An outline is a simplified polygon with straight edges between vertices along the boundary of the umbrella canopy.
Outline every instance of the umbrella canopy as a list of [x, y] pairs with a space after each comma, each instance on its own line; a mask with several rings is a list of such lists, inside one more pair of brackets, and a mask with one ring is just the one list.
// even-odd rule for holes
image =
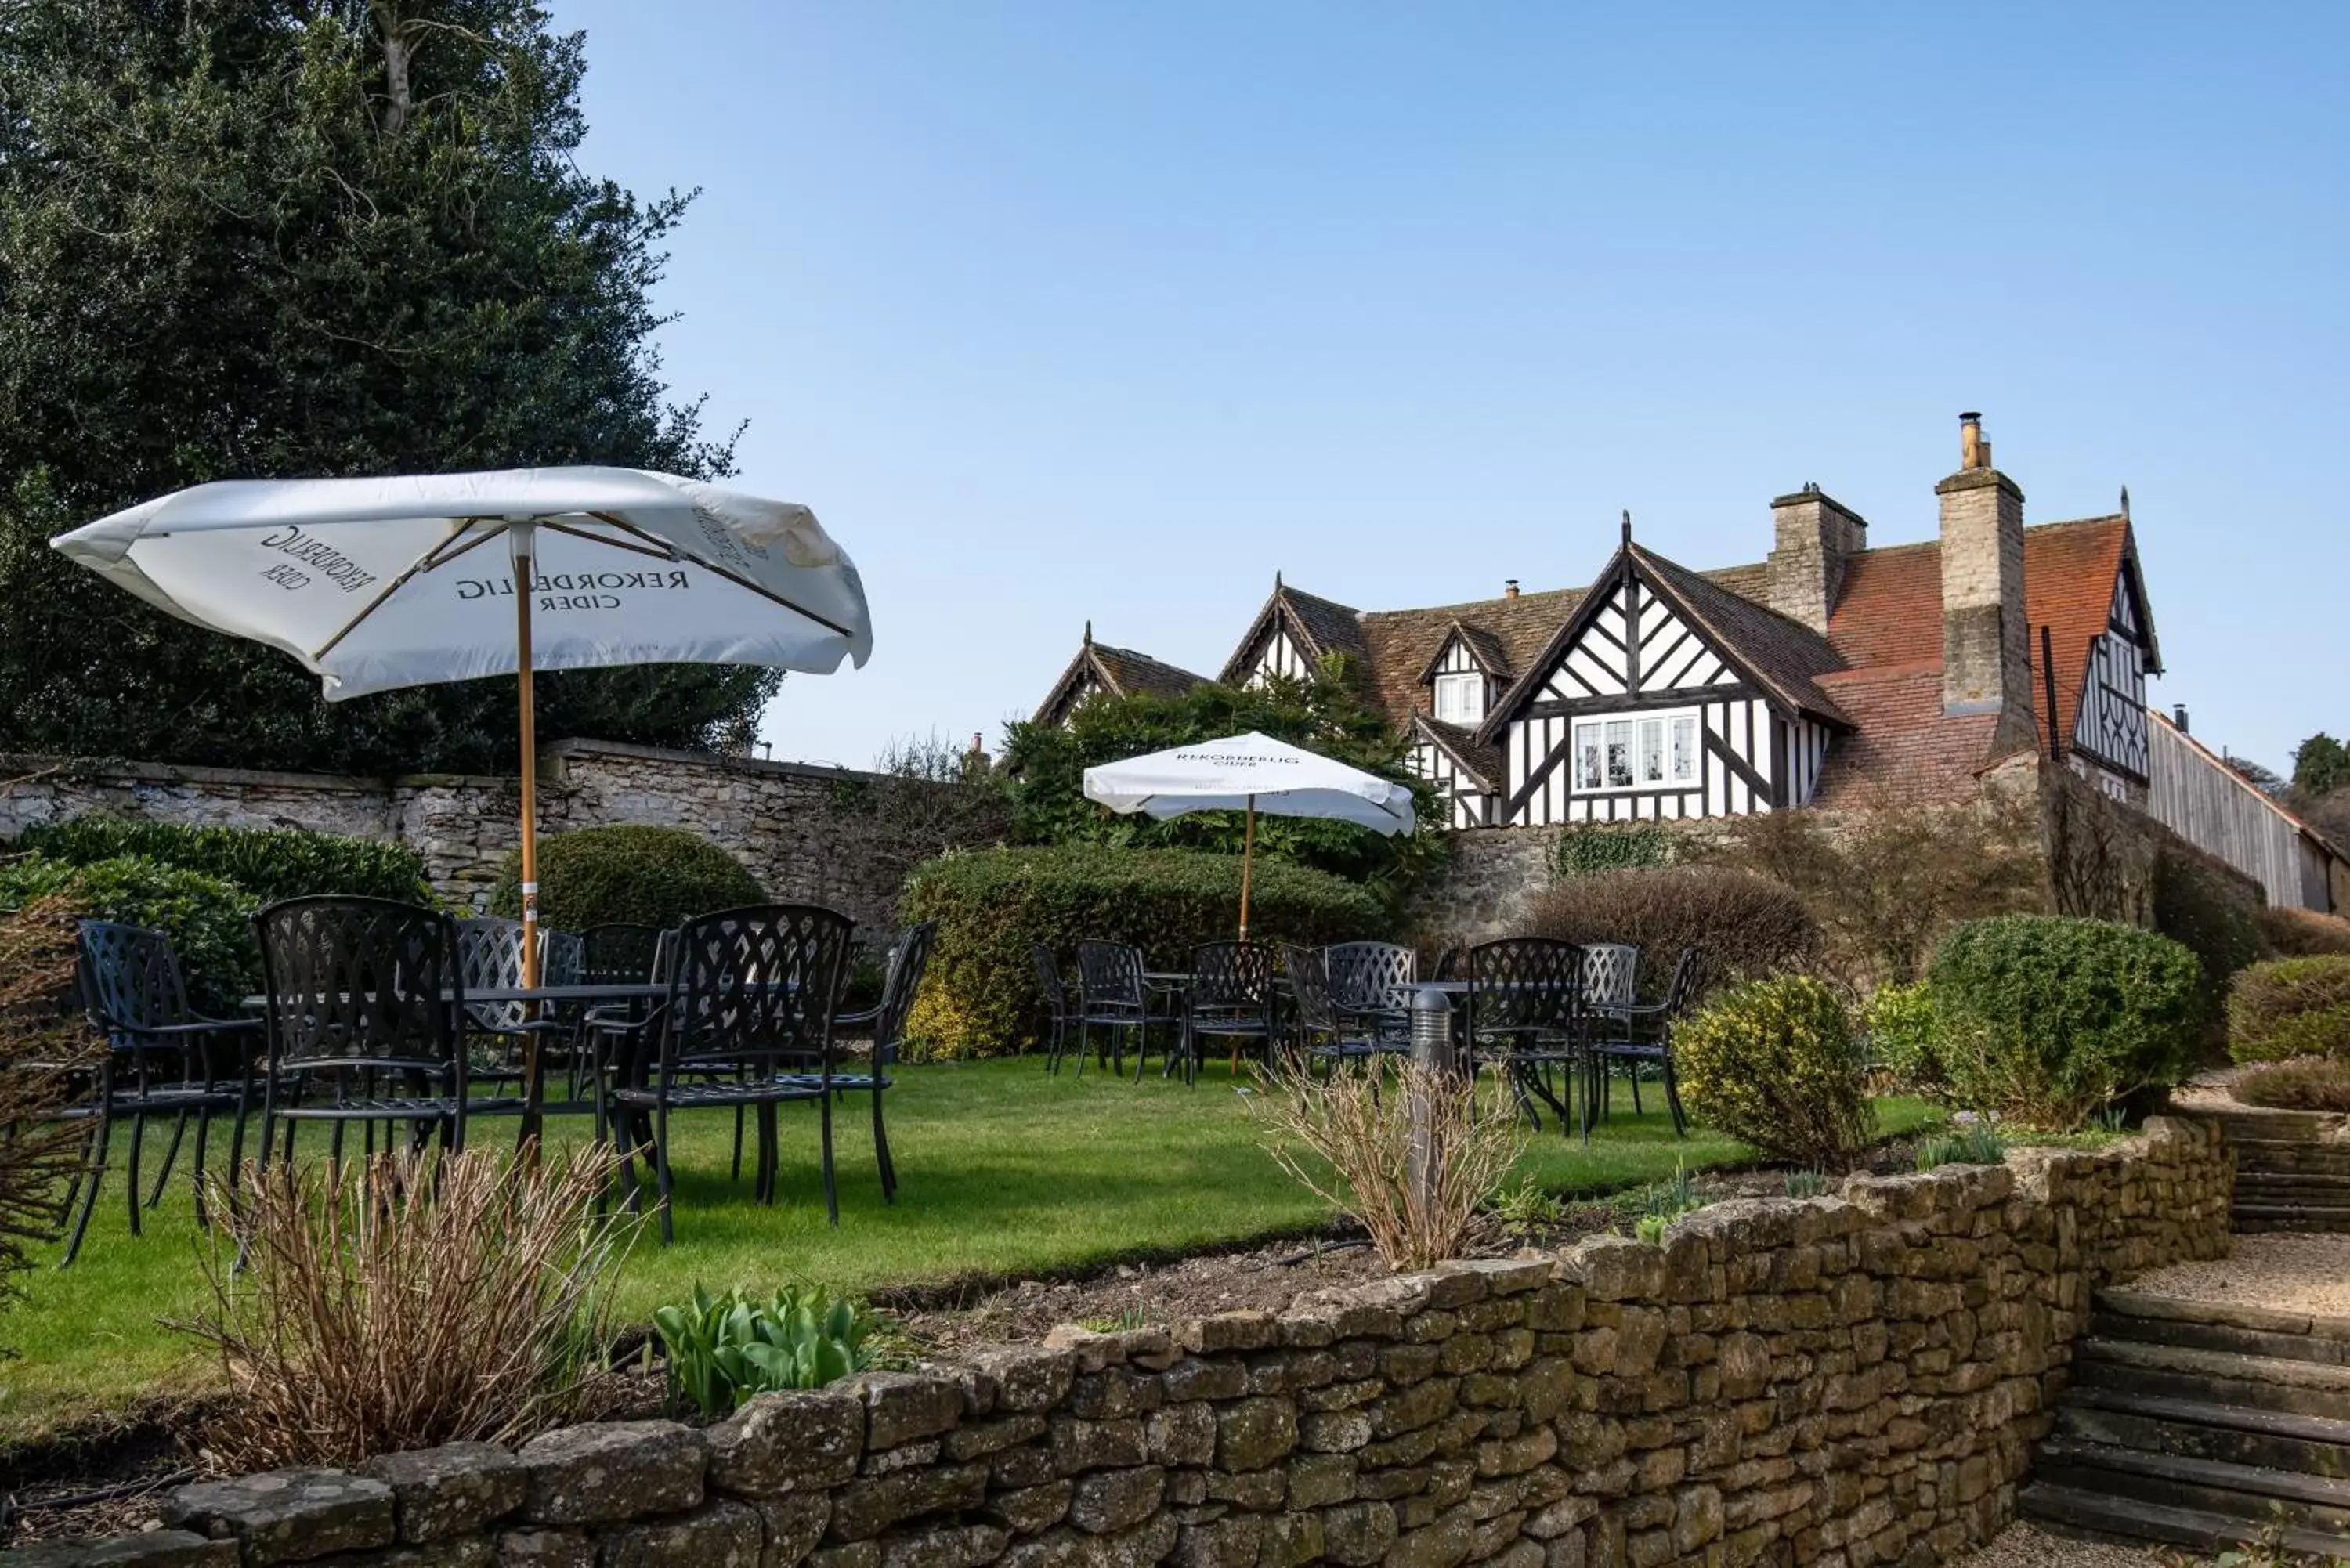
[[[531, 615], [534, 669], [571, 669], [652, 662], [748, 663], [821, 674], [869, 657], [872, 631], [858, 570], [806, 509], [665, 474], [616, 468], [567, 467], [452, 474], [209, 483], [149, 501], [60, 535], [54, 546], [135, 595], [184, 619], [279, 648], [320, 676], [329, 701], [400, 687], [513, 672], [519, 668], [517, 614]], [[533, 562], [527, 578], [511, 568], [511, 557]]]
[[1201, 810], [1239, 810], [1246, 813], [1240, 935], [1246, 941], [1254, 818], [1257, 813], [1348, 822], [1388, 836], [1411, 831], [1416, 822], [1409, 787], [1253, 732], [1237, 736], [1178, 747], [1085, 770], [1083, 794], [1123, 815], [1140, 813], [1159, 820]]
[[52, 545], [139, 597], [182, 618], [281, 649], [320, 677], [328, 699], [515, 671], [520, 682], [522, 896], [525, 984], [537, 975], [533, 670], [660, 662], [741, 663], [827, 674], [846, 657], [864, 665], [872, 648], [869, 618], [859, 574], [807, 509], [655, 472], [579, 466], [447, 474], [207, 483], [143, 503], [57, 536]]

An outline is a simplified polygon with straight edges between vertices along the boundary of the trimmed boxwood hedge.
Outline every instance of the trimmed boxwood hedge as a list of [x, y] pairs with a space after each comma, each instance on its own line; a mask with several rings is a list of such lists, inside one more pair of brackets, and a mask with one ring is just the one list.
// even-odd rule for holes
[[[915, 867], [900, 905], [906, 922], [939, 921], [930, 975], [909, 1027], [910, 1041], [932, 1055], [962, 1057], [1012, 1054], [1037, 1040], [1044, 1017], [1032, 955], [1032, 944], [1045, 943], [1058, 953], [1074, 985], [1074, 944], [1088, 938], [1141, 945], [1152, 967], [1182, 968], [1194, 944], [1231, 939], [1236, 928], [1242, 863], [1233, 857], [1189, 851], [1061, 846], [983, 850], [934, 859]], [[1256, 939], [1316, 944], [1381, 936], [1388, 920], [1381, 903], [1370, 891], [1333, 875], [1277, 863], [1259, 863], [1253, 873], [1251, 925]]]
[[2236, 974], [2228, 1004], [2230, 1052], [2239, 1062], [2270, 1062], [2304, 1055], [2350, 1056], [2350, 956], [2323, 955], [2280, 960], [2251, 966]]
[[1921, 1076], [1960, 1105], [2043, 1127], [2070, 1131], [2099, 1109], [2142, 1088], [2182, 1083], [2194, 1070], [2206, 1009], [2203, 971], [2195, 954], [2178, 941], [2134, 927], [2075, 918], [2014, 915], [1970, 922], [1955, 929], [1938, 949], [1927, 980], [1933, 1008], [1931, 1064], [1920, 1064]]
[[[604, 923], [625, 922], [672, 927], [701, 914], [766, 901], [767, 894], [756, 877], [717, 844], [684, 829], [640, 825], [614, 825], [549, 835], [538, 845], [539, 918], [546, 927], [576, 932]], [[491, 897], [489, 913], [513, 919], [521, 916], [519, 850], [508, 854]]]
[[435, 903], [421, 855], [408, 846], [300, 829], [203, 826], [93, 815], [26, 828], [17, 846], [56, 861], [82, 865], [132, 857], [232, 881], [265, 904], [293, 897], [330, 894], [369, 896], [424, 904]]

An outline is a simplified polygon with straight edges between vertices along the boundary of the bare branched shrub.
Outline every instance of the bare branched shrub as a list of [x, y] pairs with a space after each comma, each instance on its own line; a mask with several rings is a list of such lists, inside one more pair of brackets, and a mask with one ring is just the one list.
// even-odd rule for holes
[[1523, 1147], [1523, 1133], [1506, 1093], [1480, 1099], [1473, 1078], [1407, 1061], [1392, 1079], [1374, 1071], [1339, 1072], [1323, 1082], [1300, 1070], [1268, 1075], [1252, 1102], [1265, 1149], [1281, 1168], [1310, 1190], [1361, 1220], [1381, 1257], [1397, 1271], [1425, 1268], [1462, 1253]]
[[[217, 1241], [205, 1264], [213, 1301], [195, 1323], [178, 1325], [219, 1354], [236, 1397], [205, 1441], [223, 1462], [236, 1469], [353, 1464], [371, 1455], [468, 1439], [509, 1443], [580, 1415], [605, 1370], [612, 1289], [635, 1223], [592, 1213], [611, 1168], [608, 1153], [586, 1146], [536, 1162], [473, 1149], [449, 1158], [392, 1154], [336, 1171], [324, 1164], [276, 1167], [236, 1198], [216, 1189], [214, 1212], [240, 1211], [235, 1236]], [[234, 1268], [237, 1241], [244, 1242], [246, 1266]]]
[[17, 1276], [32, 1265], [31, 1250], [56, 1240], [64, 1220], [68, 1184], [78, 1159], [83, 1133], [81, 1125], [53, 1120], [69, 1099], [75, 1068], [96, 1054], [101, 1044], [71, 1000], [77, 959], [77, 907], [58, 898], [43, 898], [0, 915], [0, 1305], [18, 1295]]
[[1523, 933], [1581, 943], [1629, 942], [1643, 948], [1641, 987], [1653, 998], [1668, 984], [1679, 951], [1693, 945], [1704, 950], [1710, 973], [1729, 982], [1811, 968], [1821, 953], [1822, 932], [1804, 902], [1790, 887], [1745, 870], [1707, 865], [1606, 871], [1564, 878], [1531, 898], [1519, 925]]
[[1825, 969], [1850, 989], [1865, 992], [1920, 978], [1939, 938], [1964, 920], [2041, 909], [2046, 898], [2036, 818], [2027, 805], [2003, 800], [1962, 806], [1924, 806], [1882, 804], [1835, 812], [1788, 811], [1731, 818], [1714, 841], [1688, 845], [1687, 857], [1756, 874], [1794, 889], [1825, 936]]

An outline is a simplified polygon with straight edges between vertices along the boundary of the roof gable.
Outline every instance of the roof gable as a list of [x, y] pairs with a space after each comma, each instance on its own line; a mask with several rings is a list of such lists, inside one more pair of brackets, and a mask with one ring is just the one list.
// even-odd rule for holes
[[1454, 646], [1461, 647], [1481, 672], [1490, 679], [1506, 680], [1511, 673], [1507, 655], [1497, 638], [1485, 629], [1468, 627], [1456, 618], [1420, 670], [1416, 682], [1424, 685], [1431, 682], [1439, 672], [1440, 665]]
[[1118, 698], [1146, 693], [1161, 696], [1181, 696], [1205, 681], [1205, 678], [1157, 659], [1147, 654], [1093, 641], [1089, 624], [1083, 645], [1035, 712], [1037, 721], [1058, 724], [1090, 689], [1103, 690]]
[[1361, 634], [1358, 612], [1349, 607], [1286, 586], [1277, 575], [1274, 587], [1220, 672], [1219, 680], [1231, 685], [1245, 681], [1253, 672], [1260, 649], [1274, 628], [1287, 633], [1309, 659], [1317, 661], [1333, 654], [1347, 655], [1366, 663], [1369, 653]]
[[1413, 736], [1442, 751], [1470, 781], [1487, 793], [1497, 793], [1503, 788], [1507, 774], [1506, 759], [1499, 748], [1480, 744], [1471, 729], [1439, 721], [1421, 713], [1412, 717]]

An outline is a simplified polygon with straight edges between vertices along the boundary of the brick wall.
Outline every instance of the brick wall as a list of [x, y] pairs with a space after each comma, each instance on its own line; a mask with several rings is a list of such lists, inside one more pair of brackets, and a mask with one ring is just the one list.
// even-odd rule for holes
[[1281, 1314], [1247, 1312], [1109, 1335], [1073, 1328], [915, 1374], [872, 1375], [822, 1391], [763, 1397], [712, 1428], [647, 1421], [569, 1428], [509, 1451], [467, 1444], [376, 1461], [358, 1474], [298, 1470], [182, 1489], [162, 1532], [0, 1555], [2, 1568], [254, 1568], [309, 1559], [363, 1568], [1287, 1568], [1312, 1562], [1409, 1568], [1658, 1568], [1658, 1564], [1928, 1568], [2002, 1528], [2098, 1286], [2152, 1266], [2224, 1253], [2232, 1166], [2211, 1128], [2158, 1117], [2141, 1137], [2100, 1152], [2021, 1150], [2003, 1166], [1846, 1181], [1839, 1197], [1721, 1203], [1674, 1224], [1660, 1247], [1618, 1238], [1309, 1295]]

